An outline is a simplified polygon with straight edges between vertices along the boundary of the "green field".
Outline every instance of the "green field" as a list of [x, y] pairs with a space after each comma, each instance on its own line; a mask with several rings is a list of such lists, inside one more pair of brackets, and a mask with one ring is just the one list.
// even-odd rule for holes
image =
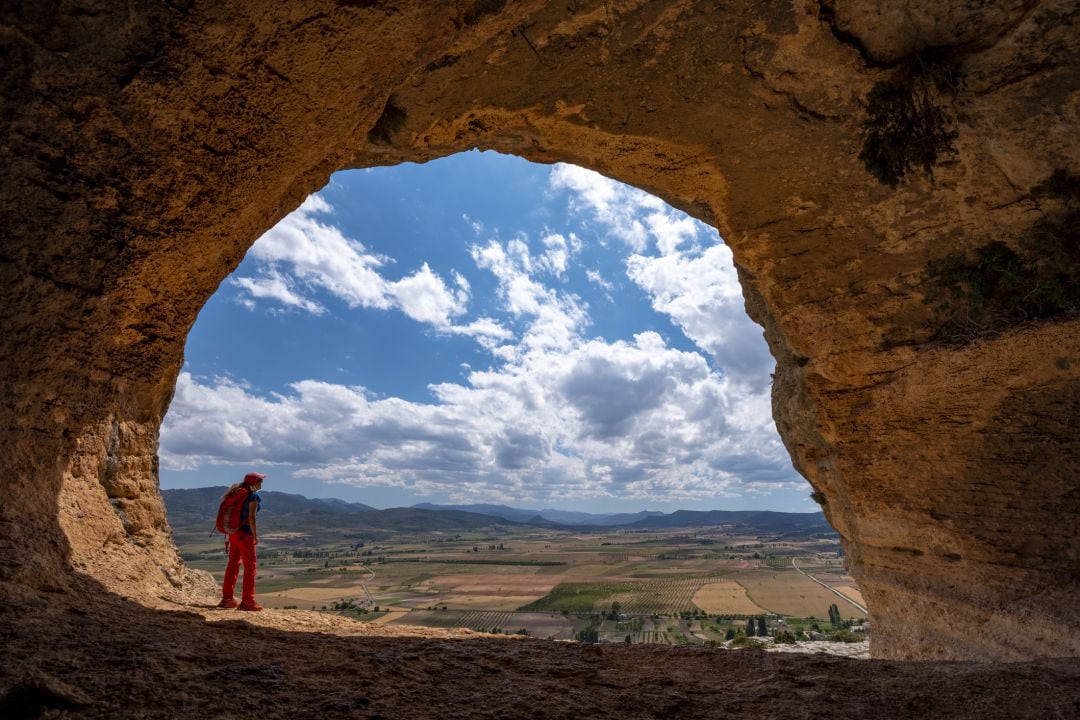
[[633, 589], [632, 585], [620, 583], [599, 583], [560, 583], [547, 595], [521, 608], [521, 611], [592, 612], [597, 604], [617, 593], [627, 592]]

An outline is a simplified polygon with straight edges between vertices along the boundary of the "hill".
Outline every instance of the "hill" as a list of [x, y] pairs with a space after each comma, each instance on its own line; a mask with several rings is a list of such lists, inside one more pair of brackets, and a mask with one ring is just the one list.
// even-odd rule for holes
[[493, 504], [463, 504], [459, 505], [423, 503], [411, 505], [412, 508], [439, 512], [448, 511], [460, 511], [476, 513], [497, 517], [518, 522], [527, 522], [537, 517], [539, 511], [515, 508], [503, 505]]
[[569, 526], [609, 526], [628, 525], [648, 517], [665, 514], [658, 511], [642, 511], [635, 513], [596, 514], [592, 513], [551, 509], [538, 510], [515, 508], [503, 505], [484, 504], [442, 505], [427, 503], [419, 503], [411, 507], [438, 511], [455, 510], [491, 515], [515, 521], [535, 524], [538, 517], [551, 523]]
[[[303, 531], [334, 529], [360, 531], [368, 529], [403, 532], [458, 531], [479, 530], [497, 525], [518, 524], [512, 521], [484, 514], [459, 511], [436, 511], [414, 508], [395, 508], [379, 510], [363, 504], [333, 499], [312, 499], [301, 495], [271, 491], [262, 491], [263, 502], [259, 516], [261, 531]], [[226, 487], [205, 488], [162, 491], [171, 527], [179, 534], [208, 531], [212, 528], [220, 500], [226, 491]]]
[[634, 513], [600, 514], [547, 509], [535, 510], [488, 504], [442, 505], [423, 503], [412, 507], [442, 512], [453, 510], [487, 514], [532, 525], [551, 527], [565, 527], [584, 530], [599, 530], [619, 527], [630, 529], [673, 529], [727, 525], [761, 534], [803, 536], [835, 533], [821, 512], [797, 513], [751, 510], [729, 511], [720, 510], [706, 511], [679, 510], [672, 513], [645, 511]]
[[807, 536], [822, 533], [835, 533], [833, 529], [828, 523], [822, 513], [793, 513], [769, 511], [697, 511], [679, 510], [670, 514], [648, 517], [634, 523], [629, 527], [647, 529], [656, 529], [726, 525], [751, 529], [759, 533]]
[[[199, 522], [212, 525], [220, 500], [229, 488], [222, 486], [191, 489], [162, 490], [162, 494], [173, 526]], [[272, 514], [281, 515], [310, 514], [343, 515], [375, 511], [373, 507], [359, 503], [352, 503], [336, 499], [313, 499], [297, 494], [265, 490], [260, 493], [264, 500], [263, 513], [267, 517]]]

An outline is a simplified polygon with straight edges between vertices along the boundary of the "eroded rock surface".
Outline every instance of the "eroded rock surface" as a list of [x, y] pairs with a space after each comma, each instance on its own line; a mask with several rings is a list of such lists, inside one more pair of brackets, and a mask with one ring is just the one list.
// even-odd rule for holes
[[[5, 459], [0, 510], [0, 578], [13, 598], [27, 587], [63, 590], [73, 568], [117, 593], [140, 597], [180, 592], [207, 580], [185, 569], [172, 546], [156, 480], [156, 438], [182, 361], [184, 340], [200, 308], [257, 237], [342, 167], [421, 161], [474, 147], [581, 164], [650, 191], [718, 228], [734, 251], [750, 314], [763, 325], [777, 362], [774, 409], [781, 435], [843, 540], [874, 621], [875, 657], [1013, 659], [1080, 654], [1080, 472], [1080, 320], [1068, 315], [1019, 325], [961, 346], [934, 340], [940, 321], [925, 300], [927, 262], [999, 239], [1018, 249], [1036, 221], [1056, 207], [1032, 190], [1057, 170], [1080, 174], [1080, 35], [1075, 1], [949, 3], [777, 0], [732, 3], [595, 0], [568, 2], [132, 2], [45, 1], [4, 6], [0, 22], [4, 182], [0, 186], [4, 239], [0, 254], [0, 453]], [[892, 188], [875, 180], [859, 159], [868, 92], [904, 68], [932, 66], [949, 79], [938, 99], [956, 131], [954, 151], [943, 153], [930, 178], [917, 171]]]
[[21, 606], [0, 603], [0, 632], [5, 639], [5, 662], [0, 665], [0, 709], [5, 717], [148, 718], [179, 720], [244, 716], [243, 703], [258, 702], [257, 716], [268, 719], [385, 717], [403, 720], [461, 718], [473, 720], [610, 718], [614, 720], [809, 718], [1008, 720], [1072, 717], [1080, 700], [1080, 660], [1048, 659], [1011, 664], [935, 661], [905, 662], [654, 645], [598, 645], [486, 636], [468, 631], [377, 627], [321, 613], [278, 611], [254, 614], [161, 603], [138, 604], [99, 592], [86, 594], [86, 583], [76, 583], [75, 592], [50, 594], [48, 600]]

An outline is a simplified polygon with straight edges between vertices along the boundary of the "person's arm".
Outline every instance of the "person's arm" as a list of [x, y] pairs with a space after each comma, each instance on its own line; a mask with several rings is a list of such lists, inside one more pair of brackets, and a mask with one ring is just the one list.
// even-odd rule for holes
[[253, 539], [253, 544], [258, 544], [257, 523], [257, 514], [259, 506], [259, 503], [257, 499], [251, 499], [249, 502], [249, 507], [248, 520], [251, 528]]

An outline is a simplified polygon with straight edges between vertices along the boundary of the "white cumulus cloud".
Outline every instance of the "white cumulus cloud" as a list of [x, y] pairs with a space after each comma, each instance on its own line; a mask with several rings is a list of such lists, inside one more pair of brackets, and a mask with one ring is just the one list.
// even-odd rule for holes
[[248, 293], [244, 303], [253, 308], [252, 299], [275, 301], [285, 306], [316, 314], [328, 312], [324, 304], [303, 293], [304, 289], [322, 289], [344, 302], [350, 308], [368, 308], [400, 311], [410, 318], [445, 333], [475, 336], [482, 342], [509, 337], [510, 333], [491, 318], [481, 318], [464, 324], [456, 320], [467, 312], [470, 295], [469, 281], [457, 271], [452, 271], [453, 288], [425, 262], [418, 270], [397, 280], [389, 280], [380, 273], [391, 259], [369, 252], [360, 241], [349, 238], [337, 227], [319, 218], [333, 213], [333, 208], [317, 194], [308, 197], [301, 206], [260, 237], [250, 250], [250, 256], [258, 262], [258, 276], [234, 278], [231, 283]]
[[255, 278], [246, 277], [234, 278], [230, 282], [246, 291], [252, 298], [261, 299], [272, 299], [287, 307], [294, 307], [318, 315], [325, 313], [326, 309], [321, 304], [298, 293], [295, 288], [292, 279], [270, 268], [261, 277]]
[[552, 169], [549, 182], [553, 189], [564, 189], [570, 192], [572, 206], [609, 234], [621, 239], [632, 251], [626, 260], [628, 277], [647, 293], [655, 310], [669, 316], [691, 341], [711, 355], [716, 364], [757, 392], [771, 384], [770, 373], [775, 366], [760, 329], [747, 315], [731, 252], [714, 230], [643, 192], [582, 168], [560, 164]]
[[695, 255], [676, 253], [658, 256], [631, 255], [627, 262], [627, 276], [648, 293], [654, 309], [669, 316], [697, 346], [710, 353], [726, 372], [759, 389], [771, 384], [770, 374], [775, 364], [764, 340], [761, 328], [750, 320], [745, 311], [743, 298], [729, 248], [718, 243]]
[[220, 379], [202, 380], [182, 372], [172, 407], [162, 430], [161, 455], [164, 468], [190, 467], [192, 462], [277, 463], [302, 467], [297, 475], [360, 485], [389, 485], [462, 498], [550, 502], [569, 496], [632, 499], [645, 501], [730, 495], [738, 492], [744, 477], [768, 483], [789, 480], [790, 469], [783, 448], [756, 424], [740, 422], [749, 399], [733, 389], [732, 382], [711, 370], [701, 355], [669, 348], [656, 333], [643, 333], [630, 342], [580, 341], [572, 347], [555, 352], [536, 350], [501, 368], [470, 372], [466, 383], [444, 383], [431, 388], [437, 401], [425, 404], [395, 398], [372, 399], [364, 389], [313, 381], [294, 382], [286, 393], [262, 397], [236, 383]]

